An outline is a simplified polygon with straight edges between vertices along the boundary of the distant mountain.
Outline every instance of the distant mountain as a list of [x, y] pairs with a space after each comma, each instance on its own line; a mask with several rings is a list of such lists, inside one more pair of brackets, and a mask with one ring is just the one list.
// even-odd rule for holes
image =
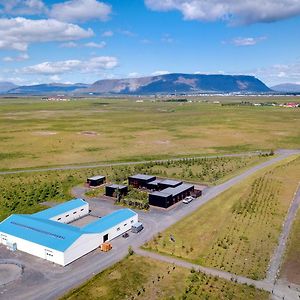
[[272, 87], [271, 88], [271, 89], [278, 92], [293, 93], [300, 93], [300, 84], [285, 83], [283, 84], [276, 85]]
[[8, 93], [11, 94], [19, 94], [40, 95], [53, 94], [64, 93], [71, 93], [79, 89], [84, 89], [88, 87], [90, 85], [78, 83], [76, 84], [68, 84], [52, 83], [50, 84], [43, 84], [27, 86], [20, 86], [9, 90]]
[[91, 93], [96, 95], [111, 94], [140, 95], [163, 94], [186, 93], [263, 93], [271, 91], [265, 84], [258, 79], [252, 76], [238, 75], [212, 75], [190, 74], [183, 74], [170, 74], [155, 76], [136, 78], [117, 79], [101, 80], [97, 81], [91, 85], [78, 83], [79, 84], [62, 84], [56, 83], [14, 87], [6, 93], [11, 94], [40, 95], [59, 94], [67, 94], [82, 95]]
[[195, 93], [199, 92], [220, 93], [229, 93], [233, 92], [250, 93], [257, 93], [268, 92], [272, 91], [262, 82], [253, 76], [236, 75], [238, 76], [226, 75], [212, 75], [190, 74], [168, 74], [164, 75], [138, 78], [117, 79], [105, 80], [99, 80], [83, 91], [98, 94], [137, 94], [141, 95], [146, 94], [155, 94], [159, 93], [163, 94], [178, 93]]
[[7, 93], [8, 91], [17, 87], [18, 86], [10, 82], [0, 82], [0, 93]]

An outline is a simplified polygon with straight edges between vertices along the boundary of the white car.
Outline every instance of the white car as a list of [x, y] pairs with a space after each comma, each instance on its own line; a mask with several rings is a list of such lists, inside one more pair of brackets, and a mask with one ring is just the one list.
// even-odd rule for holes
[[184, 204], [187, 204], [194, 200], [194, 197], [190, 196], [186, 197], [183, 201]]

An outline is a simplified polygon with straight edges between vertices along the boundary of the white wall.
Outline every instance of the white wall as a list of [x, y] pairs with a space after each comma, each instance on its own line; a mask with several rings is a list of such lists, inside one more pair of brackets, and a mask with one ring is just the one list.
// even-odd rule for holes
[[[131, 229], [132, 224], [136, 223], [138, 220], [138, 214], [126, 220], [104, 232], [97, 234], [98, 233], [84, 234], [65, 251], [65, 259], [64, 263], [66, 265], [70, 263], [88, 253], [99, 247], [103, 243], [103, 239], [104, 235], [108, 234], [108, 241], [113, 239], [127, 231]], [[120, 230], [117, 229], [120, 228]]]
[[[18, 244], [17, 245], [17, 250], [19, 250], [27, 253], [56, 263], [60, 265], [64, 265], [64, 253], [35, 243], [16, 237], [13, 236], [2, 232], [0, 232], [1, 237], [0, 241], [2, 244], [7, 245], [7, 242], [14, 243]], [[3, 240], [3, 236], [7, 236], [7, 241]], [[45, 254], [48, 253], [48, 255]]]
[[83, 205], [77, 208], [76, 208], [64, 213], [51, 218], [50, 220], [55, 221], [62, 223], [69, 223], [78, 219], [82, 217], [87, 215], [89, 212], [89, 204], [87, 203]]

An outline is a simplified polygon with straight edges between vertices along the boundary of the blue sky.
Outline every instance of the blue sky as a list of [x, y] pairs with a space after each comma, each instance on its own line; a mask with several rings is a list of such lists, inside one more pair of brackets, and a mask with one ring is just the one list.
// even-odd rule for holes
[[166, 1], [156, 0], [114, 0], [108, 1], [86, 0], [54, 1], [30, 0], [0, 0], [0, 81], [10, 81], [22, 85], [46, 82], [78, 82], [91, 83], [99, 79], [144, 76], [173, 72], [200, 73], [252, 74], [270, 85], [286, 82], [300, 83], [300, 1], [290, 0], [265, 0], [263, 6], [260, 0], [233, 1], [229, 0], [170, 0]]

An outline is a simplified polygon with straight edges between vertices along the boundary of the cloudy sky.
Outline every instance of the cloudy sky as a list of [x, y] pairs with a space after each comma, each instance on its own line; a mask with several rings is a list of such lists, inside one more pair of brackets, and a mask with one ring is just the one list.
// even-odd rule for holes
[[110, 0], [105, 1], [89, 0], [49, 1], [45, 0], [0, 0], [0, 81], [10, 81], [20, 85], [33, 84], [44, 82], [76, 82], [91, 83], [99, 79], [143, 76], [170, 72], [201, 73], [250, 74], [258, 77], [269, 85], [285, 82], [300, 83], [300, 0], [121, 0]]

